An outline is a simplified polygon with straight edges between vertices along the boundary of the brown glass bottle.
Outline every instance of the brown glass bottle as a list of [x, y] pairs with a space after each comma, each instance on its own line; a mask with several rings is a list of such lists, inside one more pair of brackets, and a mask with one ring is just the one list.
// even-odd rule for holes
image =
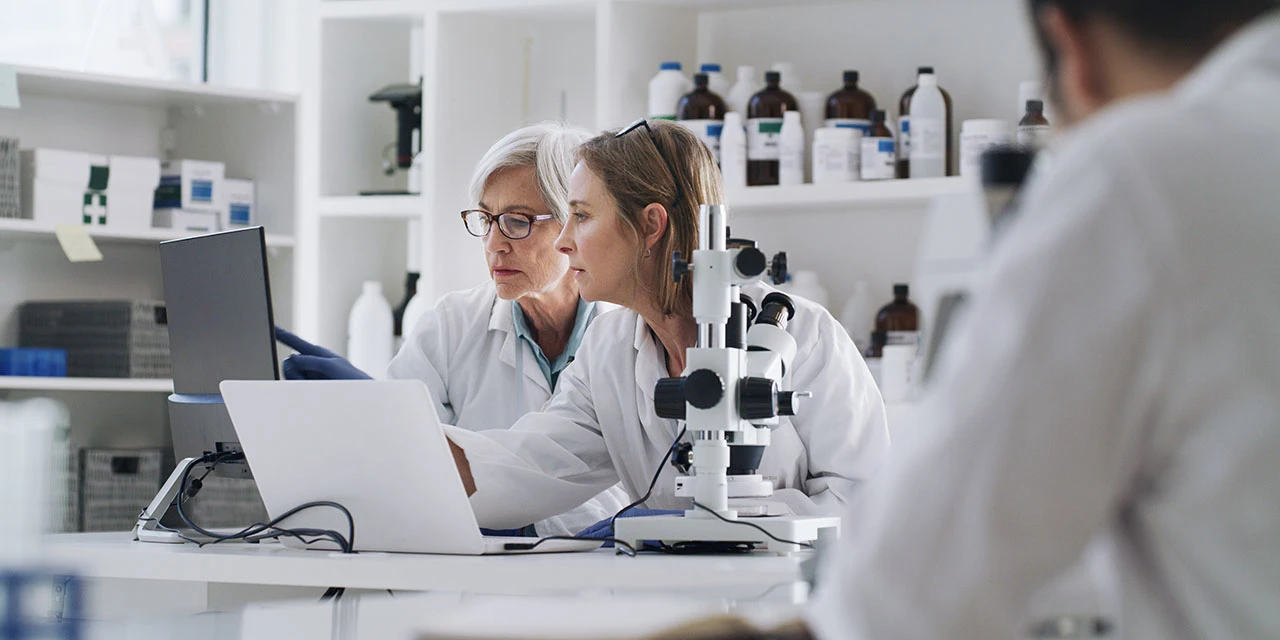
[[1019, 123], [1017, 131], [1017, 140], [1018, 146], [1031, 151], [1036, 151], [1043, 147], [1047, 140], [1051, 127], [1043, 112], [1044, 106], [1043, 101], [1037, 100], [1029, 100], [1026, 104], [1026, 113]]
[[862, 130], [863, 135], [870, 134], [870, 115], [876, 108], [875, 98], [868, 92], [858, 87], [859, 72], [855, 70], [843, 71], [843, 87], [828, 97], [825, 109], [826, 127], [849, 126]]
[[775, 71], [765, 73], [766, 87], [751, 98], [748, 108], [747, 133], [747, 175], [748, 185], [779, 185], [780, 153], [780, 137], [784, 112], [789, 110], [798, 111], [798, 103], [792, 94], [780, 88], [781, 74]]
[[[907, 90], [902, 96], [899, 103], [899, 129], [897, 175], [898, 179], [905, 179], [910, 177], [909, 159], [910, 148], [902, 129], [903, 118], [909, 114], [911, 99], [917, 88], [917, 83]], [[953, 106], [952, 99], [946, 90], [939, 86], [946, 108], [946, 175], [955, 175], [954, 163]], [[917, 77], [921, 74], [934, 74], [934, 67], [919, 67], [917, 71]]]
[[881, 358], [883, 355], [883, 348], [886, 342], [886, 336], [885, 332], [879, 331], [873, 331], [871, 335], [871, 343], [863, 354], [865, 358]]
[[726, 105], [722, 97], [709, 90], [709, 74], [698, 73], [694, 77], [694, 90], [680, 98], [677, 109], [677, 120], [723, 120], [724, 114], [727, 110]]
[[905, 284], [895, 284], [893, 288], [894, 300], [880, 309], [877, 314], [875, 324], [875, 331], [886, 333], [886, 345], [906, 345], [917, 346], [919, 325], [919, 310], [909, 299], [909, 287]]

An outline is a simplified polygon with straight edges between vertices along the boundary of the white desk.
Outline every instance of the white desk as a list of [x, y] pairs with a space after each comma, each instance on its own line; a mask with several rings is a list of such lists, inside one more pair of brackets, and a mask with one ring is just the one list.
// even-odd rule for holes
[[634, 559], [605, 550], [583, 553], [494, 556], [458, 556], [364, 553], [345, 556], [337, 553], [288, 549], [276, 543], [210, 545], [201, 549], [192, 544], [174, 545], [134, 542], [128, 533], [52, 535], [46, 546], [48, 560], [90, 579], [89, 614], [131, 615], [143, 612], [184, 613], [231, 608], [253, 602], [316, 596], [328, 586], [352, 589], [520, 595], [577, 594], [679, 594], [707, 599], [799, 601], [806, 596], [800, 565], [806, 554], [789, 557], [764, 554], [737, 556], [677, 556], [643, 555]]

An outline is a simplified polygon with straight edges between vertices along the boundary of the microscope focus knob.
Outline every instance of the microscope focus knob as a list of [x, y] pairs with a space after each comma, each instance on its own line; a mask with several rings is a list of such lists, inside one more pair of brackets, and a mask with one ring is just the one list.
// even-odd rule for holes
[[689, 404], [699, 409], [711, 409], [717, 405], [723, 400], [725, 393], [725, 386], [719, 375], [710, 369], [700, 369], [693, 372], [686, 377], [684, 388], [684, 395]]
[[675, 283], [680, 283], [682, 279], [690, 270], [691, 265], [688, 261], [683, 259], [681, 252], [675, 251], [672, 255], [672, 278]]
[[739, 387], [739, 412], [742, 418], [749, 421], [754, 420], [762, 420], [774, 417], [780, 413], [774, 399], [778, 398], [776, 391], [776, 383], [771, 378], [755, 377], [747, 377], [742, 380]]
[[778, 415], [783, 416], [795, 416], [798, 412], [801, 399], [813, 397], [811, 392], [802, 392], [786, 391], [777, 394], [778, 402]]
[[655, 411], [659, 417], [670, 419], [686, 419], [685, 378], [665, 378], [659, 380], [655, 387], [654, 403]]
[[738, 274], [745, 278], [754, 278], [759, 276], [764, 273], [768, 267], [768, 262], [764, 253], [755, 247], [747, 247], [741, 249], [738, 253], [735, 259], [734, 267]]
[[772, 259], [769, 272], [771, 282], [775, 285], [780, 285], [786, 282], [788, 273], [787, 256], [785, 252], [779, 252]]

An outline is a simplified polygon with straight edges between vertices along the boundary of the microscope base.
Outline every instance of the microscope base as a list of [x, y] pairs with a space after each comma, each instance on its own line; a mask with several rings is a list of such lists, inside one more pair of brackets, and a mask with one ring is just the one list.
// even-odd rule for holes
[[[781, 543], [773, 540], [759, 530], [745, 524], [725, 522], [713, 517], [694, 517], [683, 515], [660, 515], [618, 519], [615, 524], [615, 538], [636, 547], [644, 540], [659, 540], [669, 544], [689, 541], [766, 543], [770, 551], [782, 556], [804, 550], [800, 545]], [[840, 521], [838, 517], [783, 516], [779, 517], [744, 518], [738, 520], [759, 526], [777, 538], [802, 543], [826, 542], [839, 537]]]

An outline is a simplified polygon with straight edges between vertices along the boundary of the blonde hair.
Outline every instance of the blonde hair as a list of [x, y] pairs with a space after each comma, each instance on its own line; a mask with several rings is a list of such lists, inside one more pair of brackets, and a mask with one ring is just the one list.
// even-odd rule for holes
[[652, 249], [651, 259], [656, 259], [658, 266], [653, 282], [640, 282], [664, 314], [692, 313], [692, 281], [686, 276], [678, 285], [672, 278], [671, 254], [677, 250], [688, 259], [698, 245], [698, 216], [700, 204], [722, 204], [722, 181], [719, 169], [709, 149], [688, 129], [670, 121], [649, 121], [656, 144], [642, 127], [616, 139], [616, 132], [607, 132], [588, 141], [579, 148], [578, 158], [599, 179], [618, 205], [621, 218], [636, 236], [635, 269], [638, 274], [641, 262], [645, 259], [639, 215], [650, 204], [661, 204], [667, 211], [667, 226], [660, 240]]
[[478, 162], [470, 184], [470, 195], [473, 203], [478, 203], [489, 180], [504, 169], [533, 167], [542, 199], [562, 225], [568, 218], [568, 181], [574, 167], [576, 149], [591, 136], [591, 132], [560, 122], [543, 122], [518, 129], [508, 134], [494, 144]]

